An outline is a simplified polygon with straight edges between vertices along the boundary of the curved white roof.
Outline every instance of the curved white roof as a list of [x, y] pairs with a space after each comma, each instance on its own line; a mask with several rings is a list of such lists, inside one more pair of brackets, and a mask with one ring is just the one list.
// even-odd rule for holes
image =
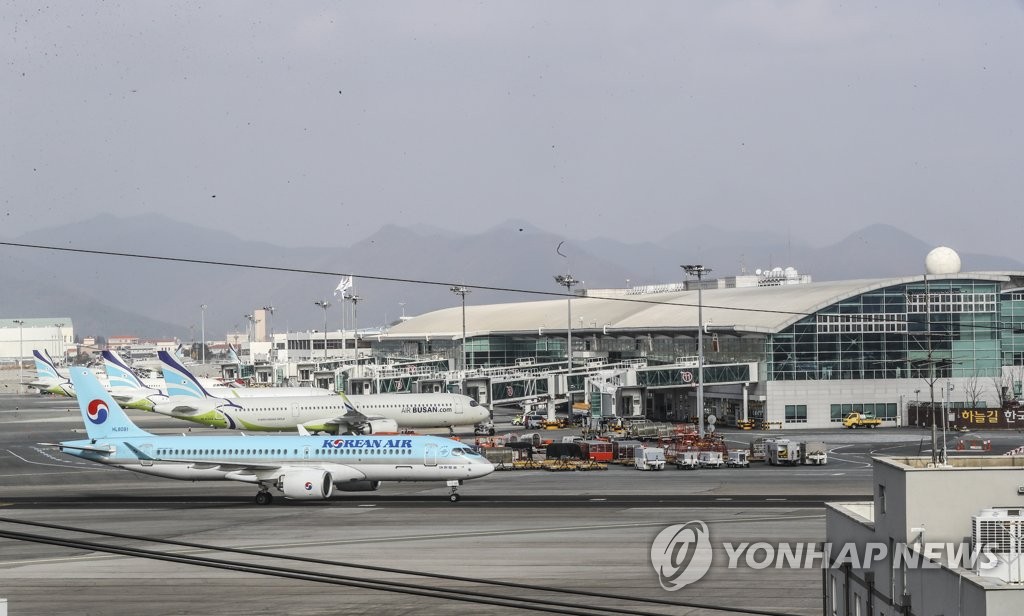
[[[883, 287], [923, 281], [923, 276], [826, 282], [770, 287], [715, 288], [703, 290], [704, 321], [711, 330], [757, 333], [769, 333], [779, 331], [805, 316], [844, 299]], [[573, 331], [606, 330], [608, 334], [653, 331], [664, 332], [694, 330], [698, 320], [698, 290], [628, 295], [613, 298], [597, 297], [577, 297], [572, 300]], [[536, 333], [540, 330], [565, 330], [567, 317], [566, 298], [531, 302], [466, 306], [466, 332], [468, 337], [491, 334]], [[454, 307], [424, 314], [410, 319], [391, 328], [387, 336], [400, 338], [439, 337], [462, 337], [462, 307]], [[944, 276], [930, 276], [930, 280], [953, 279], [970, 279], [1008, 282], [1013, 278], [1024, 277], [1024, 273], [966, 273]]]

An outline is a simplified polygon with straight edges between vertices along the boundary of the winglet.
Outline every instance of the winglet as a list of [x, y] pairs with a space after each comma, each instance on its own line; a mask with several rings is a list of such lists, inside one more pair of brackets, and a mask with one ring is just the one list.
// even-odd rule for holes
[[75, 366], [70, 369], [70, 377], [77, 393], [77, 398], [87, 433], [90, 439], [97, 439], [115, 437], [143, 437], [152, 435], [136, 426], [107, 392], [88, 368]]

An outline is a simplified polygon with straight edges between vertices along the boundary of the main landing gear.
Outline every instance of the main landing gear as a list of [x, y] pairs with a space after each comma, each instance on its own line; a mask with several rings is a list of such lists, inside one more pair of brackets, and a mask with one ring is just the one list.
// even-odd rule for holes
[[450, 489], [450, 493], [449, 498], [450, 502], [455, 503], [460, 500], [460, 496], [457, 491], [458, 491], [458, 486], [462, 483], [461, 480], [450, 480], [446, 482]]
[[273, 496], [268, 490], [266, 486], [261, 485], [260, 490], [255, 497], [255, 501], [257, 505], [270, 505], [273, 501]]

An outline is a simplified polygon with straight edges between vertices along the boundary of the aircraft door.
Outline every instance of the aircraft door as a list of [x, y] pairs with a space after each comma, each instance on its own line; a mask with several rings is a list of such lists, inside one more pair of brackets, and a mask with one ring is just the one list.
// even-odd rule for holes
[[299, 416], [299, 407], [298, 403], [290, 403], [292, 417], [294, 418]]
[[432, 467], [437, 465], [437, 444], [426, 444], [424, 451], [424, 465]]

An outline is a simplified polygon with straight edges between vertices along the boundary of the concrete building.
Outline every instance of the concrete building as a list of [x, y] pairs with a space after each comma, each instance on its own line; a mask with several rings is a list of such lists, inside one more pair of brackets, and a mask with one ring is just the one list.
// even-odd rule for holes
[[33, 350], [46, 350], [51, 356], [59, 361], [63, 358], [66, 350], [74, 344], [74, 327], [70, 317], [26, 318], [0, 319], [0, 359], [16, 362], [19, 357], [30, 363]]
[[[705, 411], [730, 424], [748, 402], [752, 419], [777, 427], [801, 428], [841, 427], [842, 418], [853, 411], [874, 415], [890, 427], [905, 423], [910, 404], [947, 401], [952, 413], [975, 409], [1001, 409], [1005, 401], [1020, 396], [1024, 374], [1024, 272], [959, 272], [959, 258], [955, 268], [938, 268], [925, 276], [813, 283], [793, 270], [701, 281], [706, 366], [755, 366], [744, 376], [725, 378], [720, 386], [706, 378]], [[567, 325], [567, 299], [465, 307], [467, 365], [473, 368], [567, 361], [567, 327], [571, 327], [574, 365], [593, 360], [619, 362], [642, 358], [649, 363], [680, 364], [697, 356], [698, 281], [622, 289], [582, 291], [572, 301], [572, 323]], [[376, 354], [411, 357], [443, 354], [454, 360], [462, 353], [462, 308], [458, 306], [407, 319], [371, 340]], [[696, 379], [684, 369], [673, 380], [652, 384], [636, 381], [646, 412], [670, 419], [681, 409], [689, 416], [696, 415]], [[993, 414], [969, 415], [988, 426]], [[1016, 418], [1010, 427], [1024, 427]]]
[[[874, 458], [873, 463], [874, 501], [826, 505], [826, 537], [832, 566], [824, 572], [826, 616], [868, 616], [915, 615], [1016, 616], [1024, 612], [1024, 456], [951, 457], [947, 467], [931, 467], [927, 458]], [[985, 545], [985, 554], [973, 560], [968, 555]]]

